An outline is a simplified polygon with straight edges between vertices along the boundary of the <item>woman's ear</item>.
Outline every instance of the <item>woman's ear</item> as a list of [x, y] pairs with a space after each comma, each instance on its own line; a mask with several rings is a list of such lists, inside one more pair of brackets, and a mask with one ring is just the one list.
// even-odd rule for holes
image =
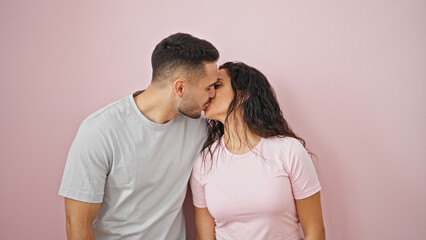
[[173, 89], [176, 97], [178, 98], [182, 98], [186, 89], [185, 83], [186, 83], [184, 79], [180, 78], [177, 78], [173, 83]]

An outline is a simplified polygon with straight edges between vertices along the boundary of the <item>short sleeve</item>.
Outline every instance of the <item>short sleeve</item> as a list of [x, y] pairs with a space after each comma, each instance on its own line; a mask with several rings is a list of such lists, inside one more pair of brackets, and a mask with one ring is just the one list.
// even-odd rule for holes
[[205, 199], [205, 192], [204, 185], [202, 182], [202, 153], [200, 153], [197, 158], [194, 165], [191, 176], [190, 181], [190, 185], [192, 193], [193, 201], [194, 206], [198, 208], [205, 208], [207, 207]]
[[87, 123], [82, 123], [73, 142], [69, 151], [59, 192], [59, 195], [76, 200], [91, 203], [99, 203], [103, 201], [105, 183], [109, 170], [109, 158], [107, 143], [100, 133]]
[[292, 144], [289, 150], [288, 161], [285, 161], [285, 167], [289, 173], [290, 179], [292, 185], [293, 193], [295, 199], [303, 199], [308, 197], [316, 193], [321, 190], [321, 188], [317, 173], [314, 165], [308, 153], [301, 143], [297, 140], [293, 138]]

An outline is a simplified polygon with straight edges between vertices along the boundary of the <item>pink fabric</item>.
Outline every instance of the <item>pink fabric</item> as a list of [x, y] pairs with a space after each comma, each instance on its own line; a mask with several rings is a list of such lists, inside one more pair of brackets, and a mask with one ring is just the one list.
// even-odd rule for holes
[[[216, 239], [252, 239], [297, 240], [301, 239], [295, 203], [294, 199], [302, 199], [313, 195], [321, 189], [315, 168], [310, 157], [300, 142], [293, 138], [275, 138], [262, 139], [252, 151], [241, 155], [236, 155], [229, 152], [223, 144], [223, 138], [220, 142], [219, 148], [214, 152], [213, 160], [208, 152], [205, 163], [201, 153], [196, 160], [190, 181], [193, 195], [194, 205], [199, 208], [207, 208], [216, 221]], [[217, 143], [211, 147], [215, 150]]]

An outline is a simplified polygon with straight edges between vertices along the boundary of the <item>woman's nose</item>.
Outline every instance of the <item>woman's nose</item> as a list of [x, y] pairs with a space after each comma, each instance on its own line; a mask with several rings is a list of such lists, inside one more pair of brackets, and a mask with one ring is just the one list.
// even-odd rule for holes
[[213, 88], [214, 89], [210, 90], [209, 95], [210, 98], [214, 98], [215, 96], [215, 89]]

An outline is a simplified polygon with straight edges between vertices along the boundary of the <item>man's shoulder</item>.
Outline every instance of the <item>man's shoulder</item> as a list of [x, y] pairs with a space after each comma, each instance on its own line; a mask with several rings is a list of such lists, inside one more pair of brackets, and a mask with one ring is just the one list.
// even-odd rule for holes
[[117, 121], [125, 115], [124, 112], [132, 109], [129, 106], [128, 96], [125, 97], [119, 100], [113, 102], [97, 110], [91, 114], [86, 117], [82, 122], [81, 124], [88, 124], [97, 127], [103, 127]]

